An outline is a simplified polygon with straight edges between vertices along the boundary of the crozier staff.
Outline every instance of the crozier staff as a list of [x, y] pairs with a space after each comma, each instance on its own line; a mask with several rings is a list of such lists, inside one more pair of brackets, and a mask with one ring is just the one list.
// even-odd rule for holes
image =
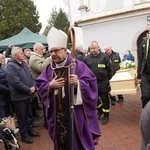
[[[71, 97], [70, 98], [70, 129], [71, 127], [70, 132], [71, 130], [70, 139], [70, 149], [74, 149], [73, 147], [74, 141], [73, 143], [74, 129], [74, 91], [75, 91], [74, 89], [76, 85], [77, 84], [71, 84], [70, 87], [70, 91], [71, 89], [70, 93]], [[68, 30], [68, 35], [70, 43], [72, 47], [71, 53], [72, 57], [71, 69], [70, 71], [71, 75], [74, 75], [75, 71], [75, 32], [73, 27], [70, 27]], [[77, 77], [76, 78], [77, 80]]]
[[[41, 95], [43, 101], [47, 108], [47, 114], [49, 134], [53, 141], [55, 150], [63, 149], [63, 150], [67, 149], [72, 149], [77, 150], [82, 149], [95, 150], [95, 143], [97, 143], [98, 138], [101, 134], [96, 113], [96, 109], [98, 94], [98, 90], [96, 82], [96, 77], [85, 64], [80, 61], [76, 60], [75, 63], [76, 68], [75, 69], [74, 75], [70, 74], [72, 59], [71, 54], [67, 52], [67, 35], [62, 31], [52, 27], [48, 34], [47, 38], [50, 52], [52, 59], [52, 64], [47, 66], [47, 67], [37, 79], [36, 82], [39, 94]], [[70, 123], [71, 119], [70, 111], [70, 87], [73, 83], [74, 87], [74, 124], [73, 144], [71, 148], [71, 143], [70, 139], [71, 133]]]

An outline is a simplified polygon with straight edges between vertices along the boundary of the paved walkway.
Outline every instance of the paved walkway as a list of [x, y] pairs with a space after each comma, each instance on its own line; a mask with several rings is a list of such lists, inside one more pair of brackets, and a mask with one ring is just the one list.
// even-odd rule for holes
[[[116, 104], [115, 106], [111, 106], [110, 120], [108, 124], [104, 125], [101, 124], [101, 119], [99, 122], [101, 128], [102, 134], [99, 143], [96, 147], [96, 150], [140, 150], [141, 140], [141, 135], [139, 127], [139, 120], [141, 112], [141, 103], [140, 96], [141, 98], [140, 91], [135, 95], [124, 95], [124, 101]], [[25, 144], [20, 141], [20, 135], [16, 136], [21, 146], [21, 150], [53, 150], [53, 145], [48, 135], [47, 131], [43, 127], [43, 123], [41, 123], [39, 127], [34, 129], [37, 131], [41, 132], [42, 136], [40, 137], [32, 138], [34, 139], [34, 143], [29, 145]]]

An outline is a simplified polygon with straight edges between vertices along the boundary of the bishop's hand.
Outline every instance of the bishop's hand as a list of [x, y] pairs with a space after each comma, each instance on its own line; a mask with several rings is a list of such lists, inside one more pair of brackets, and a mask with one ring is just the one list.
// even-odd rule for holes
[[49, 88], [51, 89], [55, 89], [63, 87], [65, 83], [65, 79], [61, 77], [62, 78], [58, 78], [58, 76], [56, 76], [56, 78], [55, 76], [49, 84]]
[[70, 84], [74, 84], [72, 85], [76, 86], [78, 85], [78, 76], [74, 74], [73, 74], [71, 75], [70, 76]]

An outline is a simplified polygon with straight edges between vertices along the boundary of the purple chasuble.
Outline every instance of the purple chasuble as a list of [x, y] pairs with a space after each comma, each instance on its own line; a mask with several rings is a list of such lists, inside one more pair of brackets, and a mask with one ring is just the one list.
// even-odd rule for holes
[[[73, 140], [74, 150], [95, 150], [95, 142], [96, 144], [99, 137], [100, 137], [101, 133], [96, 113], [96, 109], [98, 97], [98, 90], [96, 77], [88, 67], [82, 62], [78, 60], [76, 60], [76, 64], [75, 73], [78, 77], [80, 85], [80, 86], [77, 87], [80, 88], [81, 92], [82, 101], [82, 105], [75, 105], [74, 108], [74, 136]], [[57, 143], [55, 137], [55, 127], [56, 129], [55, 122], [55, 115], [54, 100], [55, 96], [54, 94], [54, 90], [52, 89], [49, 91], [48, 87], [49, 83], [53, 78], [54, 69], [56, 68], [54, 62], [52, 62], [52, 66], [48, 65], [46, 68], [36, 80], [37, 90], [41, 97], [44, 104], [47, 108], [47, 115], [49, 134], [54, 144], [54, 148], [57, 150]], [[71, 54], [68, 53], [68, 59], [65, 65], [65, 66], [69, 66], [71, 63], [72, 58]]]

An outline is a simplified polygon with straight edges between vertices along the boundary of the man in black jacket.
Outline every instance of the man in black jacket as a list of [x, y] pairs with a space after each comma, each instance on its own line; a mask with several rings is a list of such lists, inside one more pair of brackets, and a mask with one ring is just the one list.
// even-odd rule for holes
[[150, 99], [150, 91], [149, 93], [150, 89], [150, 24], [148, 25], [147, 26], [147, 37], [143, 38], [143, 40], [140, 45], [138, 52], [139, 52], [138, 55], [138, 62], [137, 77], [140, 84], [141, 82], [141, 92], [142, 98], [141, 96], [142, 102], [142, 106], [143, 110], [146, 104], [147, 104]]
[[109, 90], [109, 81], [112, 77], [112, 72], [108, 55], [102, 52], [101, 51], [99, 46], [97, 42], [96, 41], [92, 41], [89, 46], [90, 50], [91, 53], [86, 57], [85, 62], [87, 65], [93, 72], [96, 75], [97, 79], [98, 89], [98, 93], [100, 100], [98, 103], [97, 110], [98, 108], [98, 114], [97, 114], [99, 119], [102, 114], [104, 114], [104, 116], [102, 122], [103, 125], [107, 123], [108, 123], [109, 119], [110, 105], [109, 96], [108, 98]]
[[76, 45], [76, 49], [75, 54], [76, 59], [77, 59], [83, 62], [85, 61], [86, 52], [87, 51], [83, 50], [83, 46], [81, 44], [77, 44], [79, 45]]
[[33, 139], [29, 137], [41, 136], [39, 132], [35, 132], [32, 127], [32, 121], [31, 102], [31, 96], [35, 91], [34, 81], [33, 81], [29, 70], [26, 64], [23, 60], [24, 60], [24, 55], [22, 49], [18, 47], [13, 47], [12, 51], [11, 52], [11, 57], [12, 57], [9, 61], [6, 68], [7, 70], [7, 77], [9, 85], [11, 95], [11, 99], [14, 103], [14, 107], [17, 118], [17, 120], [21, 136], [21, 140], [26, 143], [29, 144], [33, 143]]
[[[120, 69], [120, 65], [119, 64], [121, 63], [121, 59], [120, 58], [119, 53], [113, 51], [111, 47], [112, 46], [106, 46], [104, 47], [105, 53], [109, 56], [109, 60], [112, 67], [113, 75], [115, 75], [116, 71], [118, 71]], [[115, 96], [111, 96], [111, 94], [109, 94], [110, 96], [112, 106], [113, 105], [115, 105], [116, 99], [116, 97]], [[120, 95], [122, 94], [118, 95], [118, 101], [116, 102], [120, 102], [124, 100], [122, 99], [124, 99], [122, 95]]]

